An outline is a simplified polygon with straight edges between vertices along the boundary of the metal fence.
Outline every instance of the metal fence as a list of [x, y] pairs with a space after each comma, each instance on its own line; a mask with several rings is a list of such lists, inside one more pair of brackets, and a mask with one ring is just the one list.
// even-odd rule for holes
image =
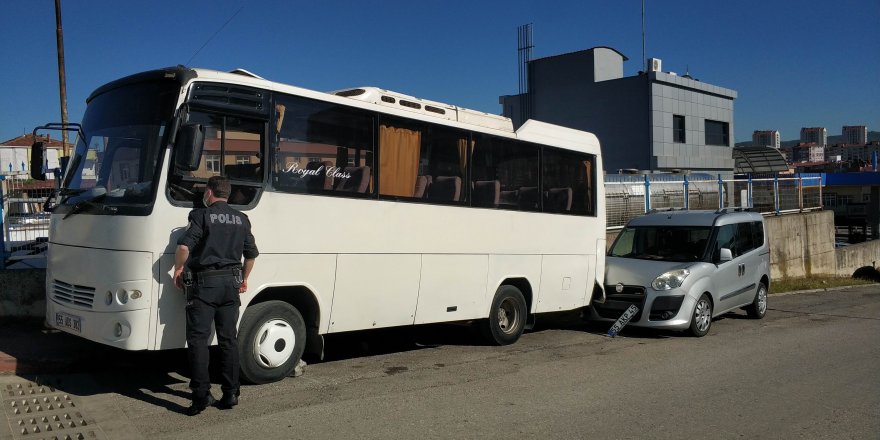
[[24, 176], [6, 175], [0, 177], [0, 237], [0, 269], [11, 267], [40, 267], [45, 265], [45, 251], [48, 241], [49, 213], [43, 211], [43, 206], [53, 189], [53, 182], [31, 181]]
[[726, 207], [746, 207], [763, 214], [777, 214], [822, 209], [822, 186], [820, 174], [806, 174], [789, 177], [736, 176], [732, 179], [723, 179], [719, 176], [698, 174], [694, 175], [609, 175], [605, 176], [607, 229], [620, 228], [633, 218], [655, 209], [720, 209]]
[[[817, 174], [782, 177], [740, 176], [728, 180], [706, 174], [689, 175], [609, 175], [605, 177], [607, 228], [612, 229], [620, 228], [631, 219], [654, 209], [719, 209], [723, 207], [747, 207], [764, 214], [781, 214], [822, 208], [822, 196], [821, 175]], [[0, 222], [0, 269], [8, 267], [31, 267], [45, 264], [44, 252], [48, 239], [49, 216], [43, 209], [43, 204], [52, 191], [53, 183], [29, 181], [19, 176], [0, 176]]]

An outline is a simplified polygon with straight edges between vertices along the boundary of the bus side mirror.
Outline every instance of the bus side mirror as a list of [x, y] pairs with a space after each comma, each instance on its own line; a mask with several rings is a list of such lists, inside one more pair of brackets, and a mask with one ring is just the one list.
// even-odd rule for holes
[[719, 262], [722, 263], [729, 261], [733, 259], [731, 250], [727, 248], [721, 248], [719, 252]]
[[44, 167], [45, 153], [45, 143], [37, 141], [33, 143], [31, 147], [30, 168], [30, 175], [32, 179], [42, 181], [46, 180]]
[[194, 171], [199, 169], [205, 134], [205, 130], [203, 126], [199, 124], [186, 124], [180, 128], [175, 139], [175, 166], [179, 169], [185, 171]]

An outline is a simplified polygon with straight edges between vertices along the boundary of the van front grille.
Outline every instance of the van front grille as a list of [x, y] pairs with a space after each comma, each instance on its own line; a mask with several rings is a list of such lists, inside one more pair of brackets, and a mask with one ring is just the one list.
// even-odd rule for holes
[[75, 285], [54, 279], [52, 285], [52, 297], [56, 302], [64, 303], [87, 308], [92, 308], [95, 294], [95, 287]]

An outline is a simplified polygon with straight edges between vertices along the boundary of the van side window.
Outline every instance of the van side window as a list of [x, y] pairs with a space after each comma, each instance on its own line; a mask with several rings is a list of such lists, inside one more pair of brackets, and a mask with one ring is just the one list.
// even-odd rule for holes
[[731, 224], [727, 225], [719, 226], [714, 249], [714, 259], [717, 260], [720, 249], [725, 248], [730, 249], [734, 258], [738, 255], [735, 249], [736, 224]]
[[734, 257], [747, 253], [755, 248], [752, 229], [752, 222], [737, 223], [736, 244], [736, 249], [734, 252]]
[[764, 246], [764, 237], [763, 222], [757, 221], [752, 223], [752, 227], [753, 241], [754, 247], [757, 248]]

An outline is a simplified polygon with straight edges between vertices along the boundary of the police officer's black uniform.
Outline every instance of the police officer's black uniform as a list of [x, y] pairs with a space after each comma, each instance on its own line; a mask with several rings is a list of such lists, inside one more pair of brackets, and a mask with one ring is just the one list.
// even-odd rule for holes
[[222, 375], [221, 387], [224, 397], [235, 396], [236, 404], [239, 390], [239, 367], [237, 343], [237, 325], [240, 304], [239, 289], [242, 283], [241, 272], [242, 255], [246, 259], [257, 258], [258, 252], [247, 216], [231, 207], [224, 201], [217, 201], [209, 207], [191, 211], [189, 215], [189, 226], [185, 234], [178, 240], [178, 244], [187, 246], [190, 250], [186, 266], [192, 273], [192, 285], [187, 291], [186, 321], [189, 365], [191, 369], [190, 387], [193, 391], [193, 406], [203, 408], [215, 400], [210, 396], [209, 361], [209, 347], [212, 321], [215, 326], [221, 355], [220, 364]]

